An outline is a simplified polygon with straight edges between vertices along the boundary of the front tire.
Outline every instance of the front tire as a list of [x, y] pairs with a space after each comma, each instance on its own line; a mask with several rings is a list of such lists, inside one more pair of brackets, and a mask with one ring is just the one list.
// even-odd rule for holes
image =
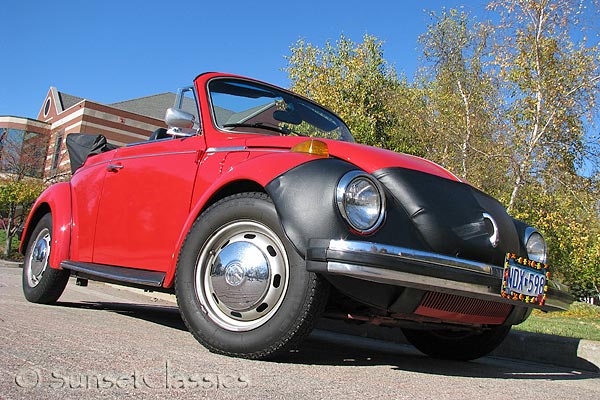
[[25, 298], [30, 302], [44, 304], [52, 304], [56, 302], [63, 292], [67, 284], [70, 275], [70, 271], [51, 268], [49, 261], [51, 249], [52, 221], [52, 217], [50, 212], [41, 218], [33, 231], [27, 246], [23, 268], [22, 281], [22, 285]]
[[500, 345], [510, 331], [511, 326], [495, 326], [486, 330], [478, 331], [425, 330], [403, 329], [403, 333], [409, 342], [422, 352], [434, 358], [465, 361], [479, 358], [488, 354]]
[[267, 195], [263, 193], [243, 193], [228, 197], [216, 203], [203, 213], [190, 230], [179, 255], [175, 281], [175, 287], [179, 308], [183, 319], [193, 336], [212, 352], [233, 356], [255, 359], [271, 358], [290, 350], [309, 334], [324, 308], [328, 295], [328, 286], [322, 278], [306, 270], [304, 263], [284, 234], [275, 207]]

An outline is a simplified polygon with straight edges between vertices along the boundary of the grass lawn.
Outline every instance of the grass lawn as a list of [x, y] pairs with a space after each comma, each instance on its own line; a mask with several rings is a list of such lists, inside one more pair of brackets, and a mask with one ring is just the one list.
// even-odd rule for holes
[[530, 317], [522, 324], [514, 326], [513, 329], [583, 339], [600, 341], [600, 306], [592, 305], [585, 303], [574, 303], [568, 311], [563, 312], [545, 313], [538, 310], [534, 310]]

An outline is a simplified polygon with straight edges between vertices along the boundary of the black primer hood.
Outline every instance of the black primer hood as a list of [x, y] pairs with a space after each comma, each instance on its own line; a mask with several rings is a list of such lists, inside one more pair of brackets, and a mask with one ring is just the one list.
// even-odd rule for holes
[[[520, 242], [513, 218], [508, 215], [501, 203], [484, 193], [467, 184], [404, 168], [386, 168], [376, 171], [373, 175], [389, 190], [398, 206], [403, 209], [423, 239], [435, 252], [455, 257], [497, 264], [502, 264], [506, 252], [520, 253]], [[489, 239], [494, 232], [494, 223], [497, 229], [499, 240], [495, 248]]]

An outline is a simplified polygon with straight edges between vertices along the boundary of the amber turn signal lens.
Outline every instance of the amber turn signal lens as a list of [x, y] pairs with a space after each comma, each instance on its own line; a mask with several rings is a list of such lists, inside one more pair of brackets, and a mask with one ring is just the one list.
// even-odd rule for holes
[[293, 152], [310, 154], [311, 155], [323, 157], [329, 157], [328, 147], [326, 143], [318, 140], [311, 139], [299, 143], [292, 147], [291, 150]]

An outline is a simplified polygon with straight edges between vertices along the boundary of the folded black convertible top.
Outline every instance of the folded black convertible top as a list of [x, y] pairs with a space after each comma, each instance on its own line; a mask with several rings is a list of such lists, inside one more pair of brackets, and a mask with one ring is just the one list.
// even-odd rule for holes
[[95, 155], [118, 148], [118, 146], [108, 143], [105, 136], [98, 134], [89, 134], [73, 133], [66, 136], [66, 144], [70, 158], [71, 172], [73, 173], [83, 165], [89, 156]]

